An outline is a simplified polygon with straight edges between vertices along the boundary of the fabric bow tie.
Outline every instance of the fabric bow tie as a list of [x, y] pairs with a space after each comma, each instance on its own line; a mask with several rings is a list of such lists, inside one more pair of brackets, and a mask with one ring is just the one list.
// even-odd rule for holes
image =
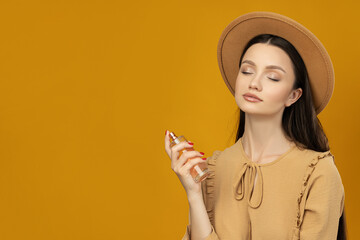
[[[247, 178], [247, 186], [249, 187], [250, 191], [248, 195], [248, 203], [250, 207], [254, 208], [258, 208], [260, 205], [262, 201], [263, 195], [263, 182], [262, 173], [259, 165], [253, 162], [248, 162], [244, 163], [242, 168], [235, 178], [234, 189], [235, 198], [238, 200], [242, 200], [244, 198], [245, 192], [246, 179], [244, 178]], [[254, 200], [252, 196], [256, 187], [256, 191], [260, 191], [260, 196], [259, 198]], [[258, 175], [257, 182], [254, 189], [256, 173]]]

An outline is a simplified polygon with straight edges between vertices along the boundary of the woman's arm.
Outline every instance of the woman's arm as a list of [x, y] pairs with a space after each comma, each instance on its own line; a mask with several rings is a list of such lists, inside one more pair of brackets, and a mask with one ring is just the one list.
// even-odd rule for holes
[[192, 147], [193, 143], [185, 142], [181, 142], [178, 144], [171, 147], [169, 139], [169, 133], [167, 130], [165, 137], [165, 149], [171, 160], [171, 168], [177, 175], [186, 192], [190, 208], [189, 209], [189, 221], [191, 224], [191, 230], [188, 228], [186, 233], [183, 239], [200, 240], [204, 240], [217, 239], [217, 237], [213, 230], [208, 216], [203, 197], [203, 190], [202, 183], [196, 183], [190, 173], [190, 169], [195, 165], [199, 163], [203, 163], [206, 159], [199, 158], [204, 155], [196, 151], [184, 151], [180, 156], [179, 151], [181, 150], [185, 150]]
[[333, 161], [333, 157], [325, 157], [327, 158], [320, 159], [313, 173], [309, 178], [306, 191], [304, 193], [303, 200], [300, 204], [301, 209], [300, 214], [300, 222], [301, 226], [296, 239], [336, 240], [337, 238], [339, 219], [343, 211], [344, 201], [344, 190], [340, 175]]
[[189, 194], [188, 196], [189, 208], [189, 219], [190, 231], [191, 239], [194, 240], [203, 240], [208, 238], [212, 232], [212, 229], [210, 221], [204, 204], [202, 193], [200, 191], [200, 194]]

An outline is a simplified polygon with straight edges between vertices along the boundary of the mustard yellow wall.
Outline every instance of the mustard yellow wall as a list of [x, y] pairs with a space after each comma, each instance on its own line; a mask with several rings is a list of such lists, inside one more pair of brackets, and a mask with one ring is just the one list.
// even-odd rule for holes
[[233, 143], [236, 115], [235, 101], [223, 82], [217, 64], [216, 53], [217, 41], [223, 29], [236, 17], [250, 11], [275, 11], [295, 19], [315, 33], [329, 51], [335, 67], [336, 79], [334, 95], [329, 105], [319, 116], [330, 140], [332, 150], [346, 190], [346, 210], [350, 239], [359, 237], [359, 194], [360, 168], [359, 147], [360, 84], [359, 75], [360, 36], [359, 5], [354, 1], [269, 1], [265, 0], [251, 1], [104, 1], [74, 0], [52, 1], [1, 1], [0, 6], [0, 222], [0, 239], [6, 240], [25, 239], [29, 240], [70, 239], [181, 239], [188, 220], [188, 206], [184, 190], [170, 167], [170, 161], [164, 151], [163, 139], [166, 128], [195, 142], [195, 148], [204, 152], [207, 157], [215, 150], [222, 150]]

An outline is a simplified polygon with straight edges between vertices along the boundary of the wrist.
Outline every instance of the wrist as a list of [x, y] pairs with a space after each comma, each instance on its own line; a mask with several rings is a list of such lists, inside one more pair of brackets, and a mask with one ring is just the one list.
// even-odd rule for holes
[[187, 196], [189, 204], [201, 201], [202, 203], [203, 199], [202, 192], [197, 192], [199, 193], [191, 193], [187, 194]]

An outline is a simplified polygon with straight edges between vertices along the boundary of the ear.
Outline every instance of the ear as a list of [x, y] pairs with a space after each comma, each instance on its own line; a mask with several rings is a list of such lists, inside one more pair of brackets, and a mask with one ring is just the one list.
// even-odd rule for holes
[[286, 102], [285, 101], [285, 106], [288, 107], [292, 105], [294, 103], [300, 98], [302, 94], [302, 90], [301, 88], [297, 88], [297, 89], [292, 90]]

